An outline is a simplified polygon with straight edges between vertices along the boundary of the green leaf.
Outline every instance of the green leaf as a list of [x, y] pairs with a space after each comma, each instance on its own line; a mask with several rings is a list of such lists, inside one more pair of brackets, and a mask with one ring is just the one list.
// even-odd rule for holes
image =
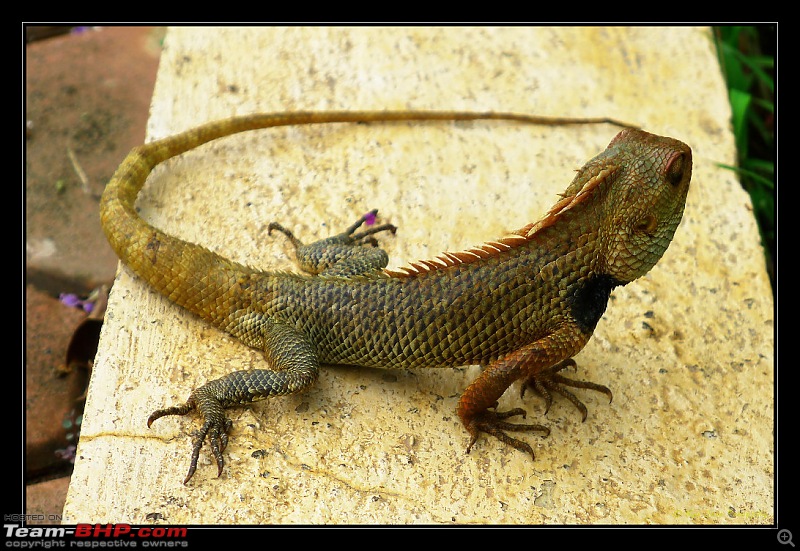
[[741, 157], [747, 157], [747, 140], [748, 136], [747, 127], [747, 114], [753, 97], [747, 92], [736, 89], [731, 89], [729, 93], [732, 110], [732, 119], [734, 135], [736, 136], [737, 148]]

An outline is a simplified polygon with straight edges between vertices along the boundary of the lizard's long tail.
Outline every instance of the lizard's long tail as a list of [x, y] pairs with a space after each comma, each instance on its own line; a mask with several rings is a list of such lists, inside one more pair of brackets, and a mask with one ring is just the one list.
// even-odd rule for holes
[[149, 174], [156, 165], [215, 139], [250, 130], [280, 126], [328, 123], [413, 121], [444, 121], [492, 119], [547, 125], [602, 123], [625, 125], [609, 119], [577, 119], [538, 117], [511, 113], [435, 111], [332, 111], [255, 114], [215, 121], [184, 132], [134, 148], [128, 155], [107, 185], [100, 203], [101, 224], [112, 247], [123, 262], [153, 287], [176, 303], [212, 321], [224, 322], [219, 300], [231, 292], [231, 287], [241, 282], [253, 269], [226, 259], [209, 250], [166, 234], [144, 221], [135, 211], [135, 201]]

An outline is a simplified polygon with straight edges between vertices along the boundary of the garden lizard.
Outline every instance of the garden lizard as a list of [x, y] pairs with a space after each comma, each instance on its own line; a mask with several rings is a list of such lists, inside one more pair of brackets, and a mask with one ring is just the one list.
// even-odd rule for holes
[[492, 119], [541, 124], [604, 122], [584, 119], [556, 119], [507, 113], [432, 112], [384, 112], [302, 112], [247, 115], [214, 122], [134, 148], [110, 180], [101, 199], [100, 212], [105, 235], [123, 263], [156, 290], [204, 320], [264, 353], [267, 367], [231, 372], [196, 388], [184, 404], [155, 411], [147, 421], [148, 427], [159, 417], [197, 412], [204, 422], [194, 438], [187, 482], [195, 472], [200, 451], [207, 438], [221, 476], [224, 464], [223, 454], [233, 424], [224, 413], [226, 408], [308, 389], [316, 381], [321, 365], [332, 364], [390, 368], [454, 367], [479, 363], [484, 369], [462, 394], [455, 409], [470, 438], [467, 452], [483, 432], [533, 457], [530, 445], [506, 433], [518, 431], [550, 432], [543, 425], [508, 422], [509, 417], [525, 416], [525, 410], [496, 411], [498, 400], [515, 380], [543, 395], [549, 408], [553, 391], [568, 398], [586, 418], [586, 408], [567, 386], [598, 391], [612, 397], [604, 385], [569, 379], [559, 373], [587, 343], [606, 307], [612, 289], [637, 279], [653, 267], [669, 245], [683, 214], [692, 171], [692, 150], [682, 142], [629, 127], [620, 132], [601, 153], [582, 167], [553, 207], [540, 220], [483, 244], [389, 271], [387, 254], [377, 246], [375, 234], [397, 230], [391, 223], [359, 229], [376, 214], [370, 212], [340, 234], [306, 245], [277, 222], [268, 227], [289, 237], [303, 273], [259, 270], [227, 259], [203, 247], [166, 234], [143, 220], [134, 208], [137, 196], [154, 166], [212, 140], [244, 131], [280, 126], [331, 123]]

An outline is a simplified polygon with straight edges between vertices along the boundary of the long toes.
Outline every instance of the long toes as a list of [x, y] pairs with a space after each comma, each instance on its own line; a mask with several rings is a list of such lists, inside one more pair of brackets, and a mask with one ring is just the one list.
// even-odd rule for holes
[[545, 414], [549, 411], [552, 400], [552, 393], [560, 394], [573, 404], [579, 411], [584, 422], [587, 417], [588, 411], [585, 405], [570, 391], [566, 387], [592, 390], [605, 394], [611, 402], [613, 395], [611, 390], [606, 386], [591, 382], [572, 379], [562, 376], [558, 372], [568, 367], [576, 367], [576, 362], [570, 358], [536, 374], [529, 376], [522, 385], [520, 395], [523, 396], [526, 389], [531, 386], [546, 401]]
[[549, 435], [550, 431], [547, 427], [536, 424], [512, 423], [502, 420], [515, 416], [525, 417], [526, 413], [524, 409], [517, 408], [503, 412], [485, 411], [470, 422], [467, 428], [471, 435], [471, 439], [467, 448], [468, 453], [482, 432], [494, 437], [504, 443], [535, 458], [532, 448], [526, 443], [508, 435], [505, 431], [516, 432], [530, 432], [534, 431], [543, 432], [545, 437]]

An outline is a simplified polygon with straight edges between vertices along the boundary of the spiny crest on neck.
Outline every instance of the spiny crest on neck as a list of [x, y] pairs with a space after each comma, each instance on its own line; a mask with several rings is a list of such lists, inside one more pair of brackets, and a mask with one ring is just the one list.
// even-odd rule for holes
[[557, 223], [565, 213], [588, 200], [600, 184], [618, 168], [613, 165], [605, 165], [573, 193], [567, 193], [575, 186], [571, 185], [556, 204], [552, 207], [544, 217], [535, 223], [531, 223], [499, 239], [485, 242], [481, 245], [457, 252], [445, 252], [432, 259], [410, 262], [408, 266], [399, 267], [397, 270], [383, 269], [385, 275], [396, 278], [410, 278], [438, 270], [442, 270], [455, 266], [469, 264], [498, 255], [503, 252], [522, 246], [531, 241], [540, 231]]

